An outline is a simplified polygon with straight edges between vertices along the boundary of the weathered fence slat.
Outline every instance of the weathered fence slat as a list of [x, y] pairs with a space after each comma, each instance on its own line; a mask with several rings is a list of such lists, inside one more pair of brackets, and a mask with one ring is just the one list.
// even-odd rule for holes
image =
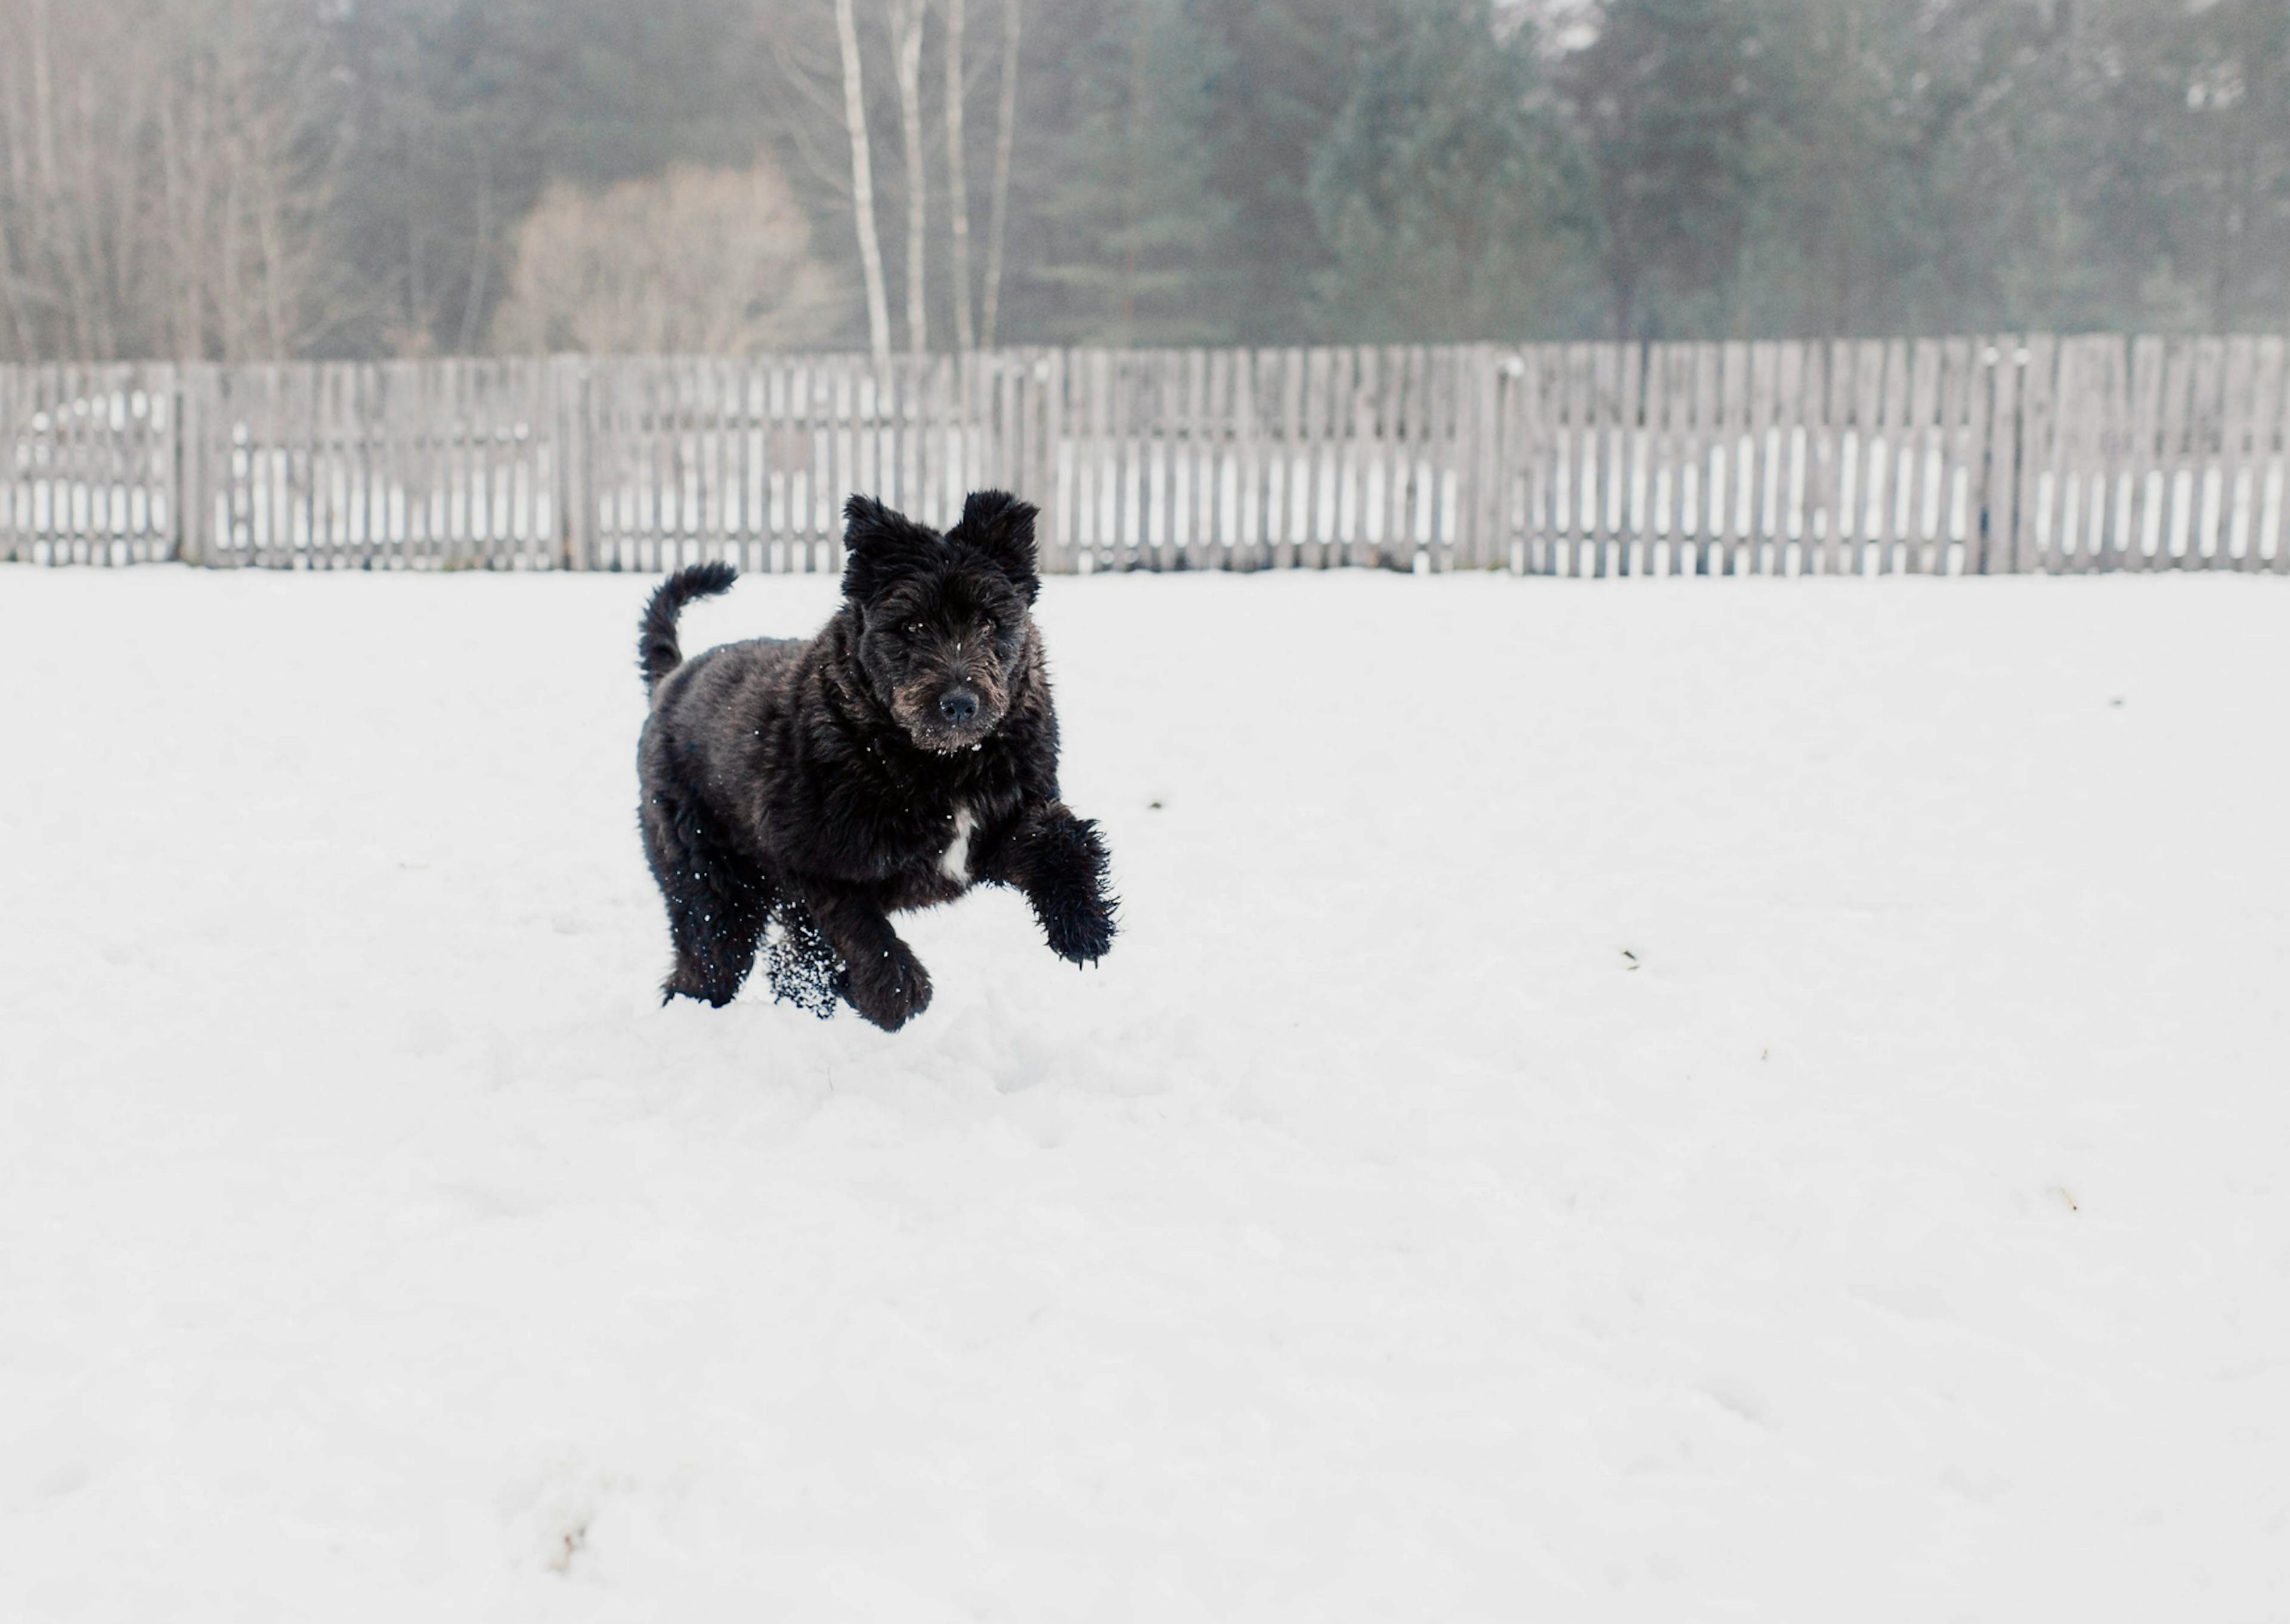
[[1765, 356], [1766, 388], [1762, 392], [1757, 442], [1766, 462], [1758, 485], [1766, 509], [1756, 560], [1761, 572], [1786, 574], [1794, 520], [1796, 426], [1801, 421], [1803, 376], [1803, 345], [1783, 340], [1768, 347]]
[[1630, 549], [1635, 529], [1631, 516], [1637, 463], [1637, 432], [1643, 409], [1642, 369], [1644, 352], [1640, 346], [1618, 344], [1603, 347], [1602, 438], [1606, 472], [1603, 484], [1599, 556], [1601, 574], [1606, 572], [1611, 554], [1611, 572], [1621, 577], [1630, 574]]
[[2068, 490], [2062, 522], [2069, 567], [2078, 573], [2099, 570], [2107, 546], [2114, 483], [2107, 475], [2117, 418], [2116, 391], [2120, 382], [2120, 346], [2111, 340], [2085, 337], [2068, 340], [2062, 356], [2060, 394], [2063, 404], [2062, 461]]
[[2017, 408], [2013, 422], [2015, 484], [2012, 522], [2002, 533], [2010, 553], [1998, 560], [1998, 567], [2008, 573], [2055, 569], [2049, 544], [2055, 521], [2054, 403], [2053, 389], [2057, 345], [2048, 335], [2030, 335], [2022, 342], [2012, 359], [2017, 377]]
[[2290, 572], [2290, 361], [2283, 338], [2270, 337], [2259, 340], [2254, 360], [2251, 447], [2251, 509], [2254, 518], [2250, 555], [2276, 572]]
[[1969, 510], [1973, 487], [1980, 469], [1975, 413], [1987, 377], [1982, 361], [1984, 340], [1953, 337], [1942, 342], [1942, 415], [1938, 436], [1941, 468], [1933, 572], [1938, 574], [1969, 573], [1974, 516]]

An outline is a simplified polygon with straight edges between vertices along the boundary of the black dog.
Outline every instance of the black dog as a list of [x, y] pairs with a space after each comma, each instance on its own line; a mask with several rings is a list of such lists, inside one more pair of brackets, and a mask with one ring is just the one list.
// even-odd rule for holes
[[638, 652], [653, 707], [640, 740], [641, 820], [648, 859], [667, 902], [677, 964], [663, 990], [720, 1006], [734, 996], [763, 947], [774, 992], [826, 1015], [842, 996], [875, 1025], [894, 1031], [929, 1004], [932, 981], [886, 916], [955, 899], [980, 882], [1012, 884], [1027, 894], [1055, 953], [1079, 964], [1106, 953], [1115, 931], [1106, 849], [1093, 822], [1076, 817], [1058, 798], [1056, 725], [1040, 637], [1028, 612], [1038, 592], [1031, 506], [1001, 492], [970, 495], [958, 523], [942, 537], [864, 497], [848, 501], [844, 604], [811, 642], [758, 640], [719, 646], [683, 662], [674, 626], [685, 603], [727, 589], [735, 572], [721, 563], [684, 568], [656, 590], [644, 617]]

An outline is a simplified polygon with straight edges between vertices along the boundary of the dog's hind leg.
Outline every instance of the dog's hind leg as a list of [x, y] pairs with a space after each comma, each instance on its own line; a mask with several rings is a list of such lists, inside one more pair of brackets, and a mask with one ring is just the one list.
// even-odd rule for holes
[[728, 847], [695, 808], [656, 795], [645, 807], [643, 823], [646, 852], [665, 899], [676, 957], [675, 968], [663, 988], [663, 1003], [681, 995], [719, 1007], [732, 1000], [751, 969], [773, 902], [772, 888], [758, 869]]
[[735, 996], [752, 966], [767, 910], [727, 900], [723, 892], [669, 898], [670, 927], [676, 952], [675, 969], [662, 988], [663, 1003], [682, 995], [720, 1008]]

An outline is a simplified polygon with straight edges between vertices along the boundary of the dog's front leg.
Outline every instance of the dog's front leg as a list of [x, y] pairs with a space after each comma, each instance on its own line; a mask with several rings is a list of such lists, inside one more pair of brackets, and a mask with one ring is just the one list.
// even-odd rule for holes
[[895, 1031], [929, 1005], [933, 989], [928, 973], [873, 901], [841, 886], [829, 884], [799, 886], [802, 900], [823, 935], [845, 963], [847, 998], [864, 1018], [885, 1030]]
[[1106, 888], [1110, 858], [1095, 821], [1077, 817], [1060, 801], [1029, 808], [989, 855], [981, 876], [1015, 885], [1028, 896], [1053, 952], [1077, 964], [1093, 964], [1107, 952], [1116, 932], [1117, 900]]

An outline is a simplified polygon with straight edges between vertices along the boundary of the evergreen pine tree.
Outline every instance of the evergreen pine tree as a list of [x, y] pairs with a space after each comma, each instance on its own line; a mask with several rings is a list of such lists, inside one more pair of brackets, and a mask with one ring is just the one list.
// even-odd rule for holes
[[1539, 336], [1575, 332], [1596, 287], [1583, 251], [1581, 179], [1549, 106], [1533, 30], [1524, 25], [1501, 30], [1486, 0], [1441, 0], [1389, 18], [1354, 65], [1349, 97], [1316, 148], [1309, 182], [1314, 217], [1331, 261], [1314, 276], [1313, 326], [1330, 336], [1373, 340]]
[[1034, 256], [1013, 261], [1013, 280], [1031, 285], [1039, 315], [1012, 325], [1012, 337], [1128, 345], [1224, 341], [1234, 334], [1231, 284], [1218, 253], [1227, 246], [1232, 211], [1212, 188], [1204, 127], [1214, 43], [1199, 29], [1182, 0], [1112, 0], [1064, 17], [1068, 69], [1040, 116], [1057, 135], [1031, 144], [1038, 164], [1029, 184], [1043, 199], [1034, 212]]

